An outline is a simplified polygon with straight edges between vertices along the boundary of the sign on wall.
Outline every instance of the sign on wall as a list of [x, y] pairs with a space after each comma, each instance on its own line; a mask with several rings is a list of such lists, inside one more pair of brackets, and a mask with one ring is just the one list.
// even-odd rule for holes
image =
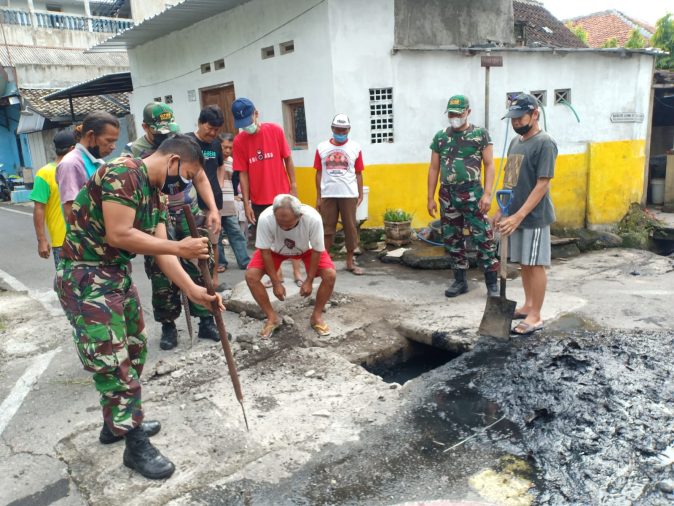
[[610, 121], [613, 123], [642, 123], [644, 120], [644, 113], [628, 112], [616, 112], [610, 114]]
[[192, 89], [187, 91], [188, 99], [189, 102], [196, 102], [197, 100], [196, 90]]

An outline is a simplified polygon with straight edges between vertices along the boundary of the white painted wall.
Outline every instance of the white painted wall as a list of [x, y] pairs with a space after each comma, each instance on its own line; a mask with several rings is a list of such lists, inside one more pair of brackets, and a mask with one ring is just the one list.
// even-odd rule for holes
[[[283, 124], [282, 100], [304, 97], [310, 149], [292, 152], [297, 165], [312, 165], [315, 145], [326, 136], [325, 124], [319, 124], [318, 118], [332, 117], [334, 106], [328, 23], [328, 2], [319, 0], [253, 0], [236, 8], [203, 21], [176, 33], [172, 33], [129, 51], [130, 66], [134, 85], [131, 107], [135, 114], [139, 133], [142, 108], [155, 97], [172, 94], [174, 111], [183, 131], [195, 130], [200, 107], [200, 102], [189, 102], [187, 92], [201, 88], [233, 82], [237, 97], [248, 97], [254, 102], [260, 113], [261, 120]], [[204, 74], [200, 70], [201, 64], [214, 61], [221, 58], [225, 58], [225, 69]], [[293, 53], [280, 56], [278, 44], [294, 39], [295, 49]], [[275, 45], [276, 57], [261, 60], [261, 48]]]
[[[366, 164], [383, 164], [425, 162], [430, 158], [429, 144], [436, 131], [447, 126], [445, 108], [448, 97], [459, 92], [469, 96], [472, 103], [472, 123], [484, 125], [485, 70], [480, 67], [480, 55], [468, 56], [456, 51], [401, 51], [392, 55], [394, 28], [393, 2], [389, 0], [275, 0], [254, 0], [234, 9], [129, 51], [134, 87], [132, 107], [138, 121], [143, 106], [157, 96], [173, 95], [175, 115], [185, 132], [195, 128], [200, 105], [187, 100], [187, 90], [234, 82], [236, 95], [252, 98], [264, 121], [282, 122], [281, 100], [305, 97], [309, 150], [294, 152], [295, 164], [302, 166], [312, 165], [315, 146], [330, 135], [329, 122], [336, 112], [346, 112], [352, 120], [352, 137], [362, 144]], [[502, 151], [506, 135], [512, 139], [513, 132], [502, 118], [507, 92], [545, 89], [548, 93], [547, 126], [563, 153], [585, 152], [587, 142], [646, 139], [647, 119], [642, 123], [614, 124], [609, 119], [611, 112], [641, 112], [647, 117], [653, 57], [637, 53], [625, 58], [614, 54], [510, 51], [497, 53], [503, 56], [504, 67], [490, 70], [490, 127], [497, 157]], [[394, 90], [395, 142], [391, 144], [370, 144], [369, 109], [369, 88], [392, 86]], [[571, 88], [572, 104], [582, 120], [579, 124], [566, 106], [552, 105], [555, 88]], [[225, 57], [226, 69], [201, 75], [200, 64]], [[295, 53], [279, 56], [278, 43], [295, 40]], [[274, 44], [277, 54], [273, 59], [261, 60], [260, 48]]]

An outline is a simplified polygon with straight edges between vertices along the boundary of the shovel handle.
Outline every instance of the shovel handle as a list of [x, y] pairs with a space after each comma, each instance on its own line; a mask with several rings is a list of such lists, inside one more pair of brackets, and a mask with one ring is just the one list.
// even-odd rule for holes
[[496, 193], [496, 201], [503, 216], [509, 216], [509, 207], [513, 197], [513, 191], [509, 189], [505, 189], [503, 190], [498, 190]]

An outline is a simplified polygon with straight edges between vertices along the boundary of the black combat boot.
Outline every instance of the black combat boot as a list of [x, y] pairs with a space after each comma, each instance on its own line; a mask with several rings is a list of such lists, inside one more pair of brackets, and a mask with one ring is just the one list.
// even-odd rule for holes
[[[207, 339], [220, 342], [219, 332], [212, 316], [207, 317], [201, 317], [199, 324], [198, 338], [203, 339]], [[232, 341], [231, 333], [227, 332], [228, 341]]]
[[162, 332], [160, 342], [160, 348], [163, 350], [169, 350], [175, 348], [177, 344], [178, 335], [175, 323], [173, 321], [169, 322], [162, 322]]
[[468, 291], [468, 285], [466, 279], [466, 269], [453, 269], [454, 277], [454, 282], [450, 287], [445, 290], [445, 295], [448, 297], [455, 297]]
[[[104, 421], [99, 437], [100, 444], [111, 444], [124, 439], [124, 436], [117, 436], [110, 430]], [[148, 437], [156, 435], [161, 430], [161, 423], [158, 421], [146, 421], [141, 423], [141, 427]]]
[[162, 479], [170, 477], [173, 473], [175, 469], [174, 464], [160, 453], [150, 442], [147, 435], [139, 426], [127, 433], [125, 439], [126, 446], [123, 457], [123, 461], [124, 465], [138, 472], [146, 478], [155, 479]]
[[488, 297], [498, 297], [499, 295], [498, 281], [497, 271], [485, 271], [484, 275], [485, 283], [488, 293]]

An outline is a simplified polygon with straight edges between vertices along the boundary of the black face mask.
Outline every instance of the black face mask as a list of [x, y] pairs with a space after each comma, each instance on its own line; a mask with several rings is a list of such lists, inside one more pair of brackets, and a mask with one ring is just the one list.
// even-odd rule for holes
[[98, 145], [96, 145], [92, 147], [88, 147], [87, 149], [92, 156], [97, 159], [99, 159], [101, 158], [100, 149]]
[[178, 162], [178, 174], [174, 176], [168, 174], [169, 167], [167, 165], [167, 175], [164, 184], [161, 189], [161, 192], [167, 195], [175, 195], [182, 192], [187, 188], [191, 181], [184, 178], [180, 175], [180, 159]]
[[169, 135], [169, 134], [154, 133], [153, 136], [152, 146], [155, 148], [158, 148], [164, 140], [168, 139]]
[[532, 126], [533, 125], [529, 124], [527, 125], [515, 128], [514, 126], [514, 130], [515, 132], [520, 135], [525, 135], [531, 130]]

